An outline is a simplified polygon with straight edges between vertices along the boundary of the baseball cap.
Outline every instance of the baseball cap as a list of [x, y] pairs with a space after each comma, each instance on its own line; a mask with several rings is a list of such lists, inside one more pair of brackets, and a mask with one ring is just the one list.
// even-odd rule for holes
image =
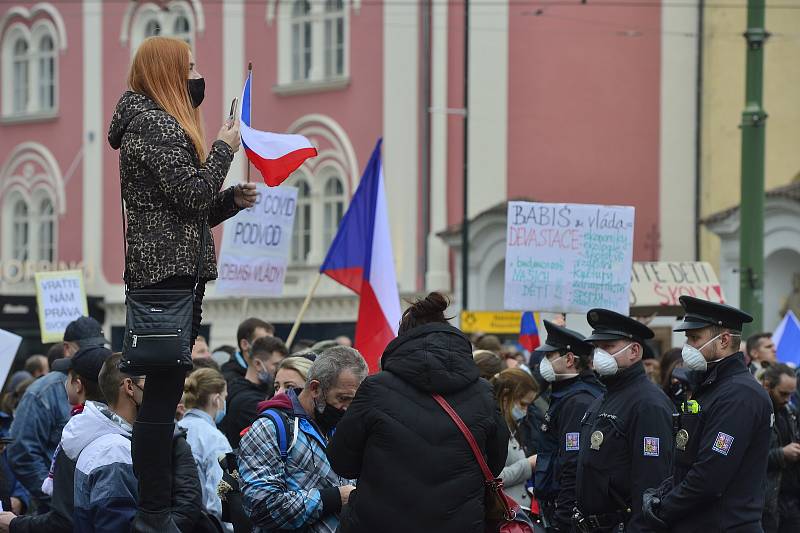
[[82, 377], [97, 383], [99, 379], [99, 374], [104, 362], [112, 355], [112, 351], [102, 346], [91, 346], [80, 349], [72, 358], [63, 358], [54, 362], [52, 368], [56, 371], [66, 373], [71, 370]]
[[100, 323], [92, 317], [80, 317], [67, 325], [63, 337], [64, 342], [77, 342], [80, 347], [91, 346], [101, 346], [105, 344], [110, 344], [105, 338]]

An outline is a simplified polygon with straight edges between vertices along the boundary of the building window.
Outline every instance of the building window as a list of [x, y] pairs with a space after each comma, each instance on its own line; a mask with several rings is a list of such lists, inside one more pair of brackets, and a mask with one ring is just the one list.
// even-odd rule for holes
[[292, 77], [293, 81], [304, 80], [309, 80], [312, 62], [312, 32], [311, 5], [308, 0], [295, 0], [292, 6], [292, 22], [291, 26], [292, 40]]
[[185, 41], [192, 47], [192, 36], [191, 25], [188, 17], [181, 13], [176, 16], [173, 25], [173, 36]]
[[311, 250], [311, 238], [312, 234], [311, 225], [312, 201], [310, 188], [306, 180], [300, 179], [297, 183], [298, 190], [296, 216], [293, 230], [292, 253], [292, 260], [294, 263], [303, 264], [307, 262], [309, 254]]
[[144, 37], [146, 38], [154, 36], [158, 36], [161, 34], [161, 30], [159, 22], [155, 18], [147, 21], [144, 28]]
[[38, 261], [54, 262], [55, 258], [54, 240], [55, 228], [55, 214], [53, 204], [50, 198], [44, 198], [39, 202], [38, 223]]
[[324, 190], [323, 209], [324, 214], [323, 218], [324, 222], [324, 239], [323, 243], [326, 251], [330, 247], [338, 229], [339, 224], [344, 214], [345, 199], [344, 192], [344, 188], [341, 181], [338, 177], [332, 177], [327, 180]]
[[345, 37], [345, 13], [343, 0], [326, 0], [325, 4], [324, 27], [325, 71], [326, 77], [336, 77], [344, 75]]
[[30, 80], [29, 62], [30, 63], [28, 42], [22, 36], [14, 42], [12, 59], [13, 67], [13, 104], [12, 109], [14, 114], [23, 114], [28, 111]]
[[12, 242], [12, 258], [19, 261], [24, 261], [28, 260], [29, 254], [29, 230], [28, 207], [24, 199], [20, 198], [15, 202], [13, 207], [12, 228], [13, 241]]
[[44, 35], [39, 42], [38, 67], [38, 85], [39, 89], [38, 100], [39, 108], [41, 111], [54, 110], [56, 102], [55, 94], [56, 86], [55, 77], [56, 73], [55, 68], [56, 55], [53, 38], [49, 35]]
[[278, 45], [278, 84], [286, 86], [284, 90], [290, 90], [293, 84], [301, 85], [310, 82], [333, 82], [331, 88], [347, 81], [348, 71], [348, 25], [349, 17], [346, 0], [327, 0], [316, 2], [309, 0], [287, 0], [282, 6], [279, 18]]

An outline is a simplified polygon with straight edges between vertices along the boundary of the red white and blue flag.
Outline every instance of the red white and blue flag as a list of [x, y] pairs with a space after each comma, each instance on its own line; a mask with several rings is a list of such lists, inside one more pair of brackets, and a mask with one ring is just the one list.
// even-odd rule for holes
[[280, 134], [256, 130], [251, 127], [251, 92], [252, 72], [250, 72], [245, 83], [241, 99], [240, 116], [240, 128], [243, 148], [249, 160], [261, 173], [265, 182], [269, 186], [276, 186], [285, 181], [306, 159], [317, 156], [317, 151], [305, 136], [290, 134]]
[[354, 346], [361, 352], [368, 364], [371, 372], [379, 371], [379, 360], [387, 344], [396, 337], [401, 316], [400, 303], [396, 280], [381, 159], [381, 139], [376, 145], [348, 209], [341, 221], [337, 234], [320, 269], [321, 272], [360, 295], [360, 299]]
[[528, 311], [522, 313], [520, 329], [519, 343], [523, 348], [529, 352], [532, 352], [541, 345], [537, 324], [537, 316], [532, 312]]

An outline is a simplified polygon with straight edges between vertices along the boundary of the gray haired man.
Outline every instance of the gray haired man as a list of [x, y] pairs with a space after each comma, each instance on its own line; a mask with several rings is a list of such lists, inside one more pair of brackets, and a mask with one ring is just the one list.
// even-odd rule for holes
[[241, 438], [238, 461], [244, 507], [253, 524], [255, 533], [275, 530], [296, 529], [317, 533], [334, 533], [338, 525], [338, 514], [354, 488], [349, 480], [341, 479], [331, 468], [324, 450], [336, 425], [352, 401], [360, 384], [369, 373], [366, 363], [358, 351], [344, 346], [337, 346], [328, 349], [314, 361], [308, 373], [305, 387], [302, 391], [290, 390], [260, 405], [260, 416]]

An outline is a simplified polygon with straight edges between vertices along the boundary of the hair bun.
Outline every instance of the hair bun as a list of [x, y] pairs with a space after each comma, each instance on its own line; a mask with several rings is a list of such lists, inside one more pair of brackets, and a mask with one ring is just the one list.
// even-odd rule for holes
[[444, 312], [448, 308], [449, 303], [445, 296], [437, 292], [432, 292], [427, 297], [418, 300], [412, 304], [409, 311], [413, 318], [422, 323], [445, 321]]

